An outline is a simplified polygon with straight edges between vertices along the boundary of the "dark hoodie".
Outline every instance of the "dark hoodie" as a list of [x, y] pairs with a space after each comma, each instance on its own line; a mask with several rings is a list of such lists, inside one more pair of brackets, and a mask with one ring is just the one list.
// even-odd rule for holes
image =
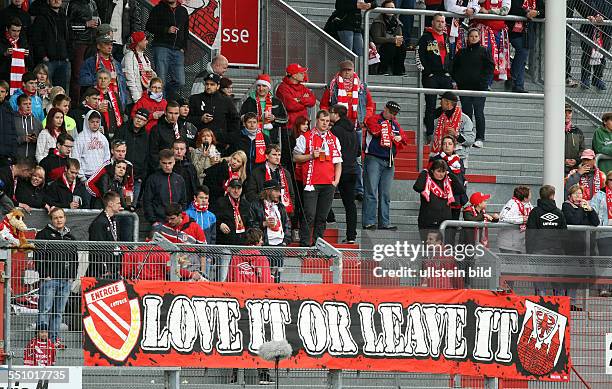
[[[71, 279], [76, 277], [76, 272], [78, 264], [77, 251], [76, 243], [74, 246], [62, 246], [62, 250], [36, 250], [34, 254], [35, 264], [35, 268], [38, 272], [42, 280], [48, 277], [58, 279]], [[35, 235], [37, 240], [49, 240], [74, 241], [75, 239], [68, 227], [64, 227], [63, 231], [59, 231], [51, 225], [47, 225]]]
[[481, 46], [480, 42], [461, 49], [456, 55], [453, 62], [453, 69], [452, 74], [453, 78], [457, 83], [459, 89], [468, 90], [487, 90], [489, 79], [492, 79], [494, 70], [494, 62], [489, 50]]
[[526, 225], [527, 229], [526, 234], [526, 245], [527, 253], [540, 254], [564, 254], [562, 243], [566, 235], [564, 232], [556, 231], [536, 231], [539, 230], [567, 230], [567, 224], [564, 216], [562, 212], [556, 205], [555, 200], [545, 199], [538, 199], [537, 206], [530, 212]]
[[185, 182], [181, 176], [175, 173], [165, 174], [161, 168], [148, 177], [144, 190], [143, 206], [145, 218], [151, 223], [160, 222], [165, 222], [165, 208], [171, 203], [179, 203], [183, 209], [187, 204], [187, 199], [185, 189]]

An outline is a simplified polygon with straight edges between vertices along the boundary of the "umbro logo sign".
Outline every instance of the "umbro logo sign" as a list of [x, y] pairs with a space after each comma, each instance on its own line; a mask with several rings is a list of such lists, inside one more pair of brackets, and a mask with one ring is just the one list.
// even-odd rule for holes
[[545, 220], [549, 222], [552, 222], [558, 219], [559, 217], [556, 215], [552, 213], [547, 213], [543, 215], [542, 214], [541, 219]]

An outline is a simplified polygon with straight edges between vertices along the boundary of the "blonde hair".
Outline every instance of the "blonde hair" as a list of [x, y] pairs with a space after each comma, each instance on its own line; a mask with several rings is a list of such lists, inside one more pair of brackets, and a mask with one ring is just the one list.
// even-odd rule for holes
[[223, 158], [229, 163], [232, 157], [236, 157], [240, 159], [242, 162], [242, 164], [239, 170], [239, 176], [242, 183], [244, 184], [245, 181], [247, 176], [246, 173], [247, 157], [245, 152], [241, 150], [238, 150], [233, 153], [228, 157]]

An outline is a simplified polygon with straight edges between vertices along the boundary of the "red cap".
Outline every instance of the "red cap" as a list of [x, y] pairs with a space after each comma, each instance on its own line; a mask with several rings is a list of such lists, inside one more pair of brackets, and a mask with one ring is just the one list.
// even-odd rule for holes
[[131, 34], [131, 41], [132, 43], [128, 46], [132, 49], [134, 49], [137, 44], [145, 39], [146, 37], [145, 33], [141, 31], [136, 31]]
[[485, 194], [481, 192], [474, 192], [470, 197], [470, 203], [474, 206], [478, 205], [485, 201], [489, 200], [491, 196], [490, 194]]
[[297, 63], [291, 63], [293, 64], [289, 64], [286, 69], [286, 73], [289, 75], [293, 75], [299, 73], [303, 73], [308, 71], [308, 68], [304, 67]]
[[264, 85], [271, 89], [272, 88], [272, 84], [270, 76], [267, 74], [261, 74], [259, 75], [258, 75], [255, 85], [262, 84], [260, 85]]

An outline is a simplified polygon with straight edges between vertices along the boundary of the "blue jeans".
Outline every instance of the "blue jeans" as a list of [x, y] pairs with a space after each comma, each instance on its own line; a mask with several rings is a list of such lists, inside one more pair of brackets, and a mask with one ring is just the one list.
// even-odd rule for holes
[[[404, 46], [410, 45], [411, 33], [413, 28], [414, 22], [414, 15], [400, 15], [399, 19], [403, 25], [402, 29], [404, 40]], [[395, 0], [395, 4], [396, 8], [401, 9], [414, 9], [416, 0]]]
[[513, 86], [517, 88], [524, 88], [524, 84], [525, 66], [528, 58], [529, 50], [526, 44], [525, 36], [523, 34], [510, 38], [510, 44], [514, 47], [515, 51], [515, 55], [511, 65], [511, 71]]
[[338, 31], [338, 37], [340, 41], [343, 45], [354, 53], [358, 56], [363, 56], [364, 45], [363, 36], [361, 32], [357, 32], [346, 30], [344, 31]]
[[39, 291], [39, 306], [38, 327], [42, 324], [48, 326], [50, 339], [55, 342], [58, 336], [62, 319], [62, 315], [65, 309], [70, 291], [71, 282], [68, 280], [54, 279], [48, 280], [43, 278]]
[[67, 60], [55, 60], [48, 62], [43, 62], [48, 66], [49, 72], [49, 77], [52, 81], [54, 86], [59, 86], [63, 87], [67, 91], [69, 91], [69, 85], [71, 69], [71, 63]]
[[390, 222], [389, 214], [390, 202], [390, 191], [394, 175], [394, 166], [389, 167], [389, 163], [387, 160], [366, 154], [364, 164], [364, 176], [365, 192], [363, 206], [363, 218], [362, 223], [364, 227], [375, 224], [378, 220], [378, 227], [384, 227], [389, 226]]
[[475, 115], [476, 135], [476, 140], [485, 140], [485, 130], [486, 124], [484, 112], [486, 97], [477, 97], [461, 96], [461, 105], [463, 113], [464, 113], [472, 119]]
[[173, 98], [178, 95], [178, 91], [185, 85], [184, 53], [180, 50], [157, 46], [153, 47], [154, 61], [158, 77], [164, 81], [165, 91], [164, 91], [166, 99]]
[[134, 181], [133, 198], [132, 202], [134, 207], [137, 208], [138, 206], [138, 201], [140, 197], [141, 193], [142, 184], [142, 180], [138, 179]]

